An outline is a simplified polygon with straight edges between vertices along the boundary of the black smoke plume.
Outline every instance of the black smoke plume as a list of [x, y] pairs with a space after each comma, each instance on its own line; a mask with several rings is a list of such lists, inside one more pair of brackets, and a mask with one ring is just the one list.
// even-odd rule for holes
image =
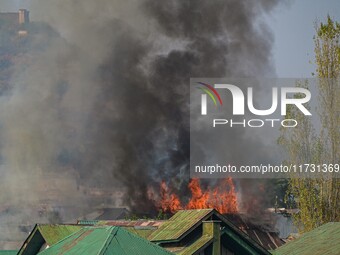
[[[77, 1], [44, 1], [32, 0], [30, 6], [32, 22], [28, 28], [28, 36], [23, 46], [24, 50], [14, 57], [9, 87], [1, 95], [1, 146], [2, 166], [1, 203], [8, 201], [11, 206], [24, 205], [31, 208], [38, 208], [43, 201], [58, 208], [62, 206], [66, 208], [60, 217], [69, 219], [90, 210], [93, 206], [109, 203], [128, 206], [136, 213], [155, 212], [157, 208], [149, 195], [150, 188], [157, 192], [161, 180], [166, 180], [182, 194], [187, 194], [186, 186], [189, 179], [189, 77], [243, 77], [272, 75], [271, 50], [273, 38], [263, 19], [279, 2], [270, 0], [254, 1], [224, 0], [158, 1], [154, 0], [136, 1], [87, 0]], [[89, 194], [91, 188], [110, 190], [125, 190], [122, 202], [114, 197], [108, 202], [100, 199], [94, 200]], [[248, 151], [254, 154], [260, 142], [256, 140], [247, 145]], [[232, 130], [229, 143], [233, 144], [236, 135]], [[237, 155], [242, 153], [234, 147], [230, 154]], [[30, 221], [43, 221], [38, 217], [32, 217]]]

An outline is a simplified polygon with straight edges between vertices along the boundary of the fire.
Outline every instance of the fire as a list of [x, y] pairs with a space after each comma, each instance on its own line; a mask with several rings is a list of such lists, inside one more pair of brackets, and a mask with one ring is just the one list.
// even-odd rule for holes
[[162, 181], [161, 186], [161, 194], [160, 192], [161, 198], [160, 209], [164, 212], [169, 212], [174, 213], [179, 210], [182, 209], [181, 203], [177, 195], [175, 194], [169, 194], [169, 190], [165, 182], [166, 181]]
[[180, 199], [176, 194], [169, 192], [169, 189], [164, 180], [161, 184], [161, 195], [160, 208], [163, 212], [167, 212], [174, 213], [181, 209], [200, 209], [213, 208], [222, 213], [235, 213], [238, 211], [237, 204], [237, 198], [233, 181], [231, 178], [226, 178], [221, 181], [214, 189], [209, 188], [205, 190], [202, 190], [199, 179], [192, 179], [188, 185], [188, 187], [191, 192], [191, 197], [189, 201], [186, 205], [182, 205]]
[[188, 186], [191, 192], [192, 196], [188, 203], [186, 207], [188, 209], [201, 209], [210, 208], [210, 194], [209, 190], [205, 192], [203, 192], [200, 186], [200, 183], [198, 179], [192, 179], [189, 184]]

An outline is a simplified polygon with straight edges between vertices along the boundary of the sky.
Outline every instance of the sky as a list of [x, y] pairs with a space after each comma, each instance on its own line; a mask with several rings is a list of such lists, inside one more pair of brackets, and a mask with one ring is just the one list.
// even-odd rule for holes
[[313, 37], [315, 33], [314, 24], [316, 20], [324, 21], [328, 14], [335, 20], [340, 21], [340, 4], [339, 0], [295, 0], [297, 1], [292, 1], [290, 5], [285, 7], [276, 9], [268, 19], [269, 26], [271, 27], [274, 34], [275, 41], [273, 51], [273, 57], [275, 64], [277, 74], [279, 78], [306, 78], [311, 77], [311, 73], [315, 71], [315, 66], [311, 63], [314, 59], [314, 46]]
[[[272, 14], [265, 20], [271, 28], [274, 36], [275, 41], [273, 49], [273, 59], [276, 71], [278, 77], [301, 78], [311, 77], [311, 74], [315, 69], [312, 63], [314, 56], [313, 47], [314, 24], [317, 19], [323, 21], [328, 14], [336, 20], [340, 21], [340, 5], [339, 0], [295, 0], [286, 5], [282, 5], [278, 8], [274, 10]], [[0, 0], [0, 12], [7, 11], [14, 11], [20, 8], [29, 8], [30, 0]], [[34, 12], [34, 10], [30, 10], [31, 14], [31, 19], [39, 18], [39, 14]]]

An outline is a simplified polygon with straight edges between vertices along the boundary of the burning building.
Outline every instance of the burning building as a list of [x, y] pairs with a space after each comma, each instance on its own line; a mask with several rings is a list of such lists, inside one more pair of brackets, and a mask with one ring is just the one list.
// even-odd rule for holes
[[[103, 201], [111, 201], [112, 194], [120, 190], [124, 191], [119, 206], [125, 206], [138, 215], [148, 213], [155, 215], [158, 210], [171, 214], [179, 210], [213, 208], [223, 213], [234, 213], [239, 211], [238, 195], [232, 180], [223, 180], [221, 184], [208, 188], [198, 185], [198, 180], [192, 180], [188, 186], [189, 136], [188, 105], [189, 97], [188, 82], [190, 77], [213, 77], [262, 75], [272, 68], [270, 52], [272, 37], [267, 28], [258, 29], [257, 21], [275, 7], [278, 1], [243, 2], [238, 0], [198, 1], [177, 1], [162, 3], [152, 0], [116, 4], [109, 0], [92, 1], [84, 0], [73, 6], [66, 0], [60, 0], [56, 6], [41, 0], [34, 11], [44, 13], [44, 24], [38, 24], [19, 59], [13, 63], [13, 73], [9, 79], [11, 86], [2, 96], [1, 102], [6, 110], [1, 115], [1, 144], [2, 172], [6, 173], [1, 185], [2, 201], [10, 201], [17, 209], [23, 201], [29, 201], [28, 206], [36, 210], [44, 202], [43, 212], [50, 207], [56, 208], [68, 217], [91, 210]], [[239, 154], [248, 154], [260, 161], [264, 154], [258, 150], [259, 140], [235, 141], [235, 137], [244, 137], [232, 130], [227, 140], [231, 149], [225, 152], [236, 161], [240, 160]], [[71, 171], [77, 172], [73, 175], [65, 175], [63, 185], [50, 185], [41, 172], [53, 172], [60, 176]], [[29, 23], [28, 10], [13, 14], [3, 14], [16, 25]], [[160, 180], [167, 180], [160, 195], [158, 191]], [[35, 221], [28, 210], [22, 214], [31, 221]], [[47, 188], [42, 192], [38, 184], [45, 183]], [[242, 151], [232, 145], [238, 143]]]
[[[93, 255], [104, 246], [107, 250], [117, 252], [116, 248], [122, 250], [116, 254], [144, 255], [149, 254], [212, 255], [269, 255], [268, 250], [273, 250], [283, 243], [272, 233], [265, 232], [255, 228], [242, 230], [225, 217], [213, 209], [199, 209], [197, 210], [180, 210], [174, 216], [167, 220], [126, 220], [110, 221], [100, 220], [94, 221], [82, 220], [76, 225], [59, 225], [37, 224], [22, 246], [18, 253], [23, 255], [50, 254], [80, 254], [87, 254], [91, 251]], [[111, 240], [108, 244], [105, 240]], [[120, 239], [118, 243], [116, 238]]]
[[156, 202], [161, 210], [165, 213], [174, 213], [181, 209], [203, 209], [212, 208], [218, 211], [223, 214], [230, 213], [236, 213], [238, 210], [237, 200], [237, 196], [234, 185], [233, 181], [230, 177], [220, 181], [213, 189], [208, 187], [205, 191], [202, 188], [199, 179], [193, 179], [189, 182], [188, 187], [191, 195], [187, 203], [185, 204], [180, 200], [179, 196], [172, 192], [163, 180], [161, 184], [160, 197], [160, 201]]
[[0, 251], [0, 254], [40, 255], [95, 254], [164, 255], [239, 255], [302, 254], [320, 254], [325, 251], [332, 255], [338, 254], [338, 236], [340, 225], [334, 222], [326, 224], [304, 235], [300, 238], [281, 246], [283, 242], [273, 233], [264, 231], [259, 228], [244, 221], [237, 215], [225, 217], [213, 209], [200, 209], [198, 210], [181, 210], [168, 220], [97, 220], [93, 221], [81, 220], [74, 224], [36, 224], [24, 243], [19, 250], [5, 251]]

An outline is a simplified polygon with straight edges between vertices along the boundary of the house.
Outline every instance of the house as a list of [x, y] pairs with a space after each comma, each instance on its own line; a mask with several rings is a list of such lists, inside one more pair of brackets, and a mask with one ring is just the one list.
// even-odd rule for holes
[[243, 254], [241, 255], [254, 254], [270, 254], [267, 250], [239, 229], [222, 215], [213, 209], [204, 209], [200, 210], [183, 210], [179, 211], [172, 217], [162, 225], [148, 237], [149, 241], [156, 243], [162, 247], [176, 254], [187, 255], [191, 254], [206, 255], [215, 255], [219, 254], [226, 255]]
[[173, 254], [158, 246], [120, 227], [110, 226], [96, 226], [74, 225], [59, 225], [44, 224], [40, 225], [36, 225], [32, 232], [17, 253], [8, 253], [10, 254], [35, 255], [39, 254], [46, 255], [51, 254], [55, 255], [80, 254], [122, 254], [141, 255], [145, 254], [156, 255], [166, 255]]
[[83, 225], [98, 225], [113, 226], [117, 226], [122, 227], [130, 232], [139, 236], [146, 239], [151, 235], [151, 233], [158, 229], [164, 222], [167, 222], [164, 220], [117, 220], [111, 221], [81, 220], [83, 221], [78, 221], [78, 224]]
[[[200, 209], [198, 210], [181, 210], [167, 220], [81, 220], [76, 224], [37, 224], [25, 241], [17, 254], [21, 255], [78, 254], [129, 254], [134, 255], [153, 254], [204, 255], [269, 255], [268, 249], [277, 248], [280, 244], [278, 237], [271, 233], [266, 232], [248, 223], [237, 215], [225, 217], [213, 209]], [[236, 225], [231, 222], [236, 221]]]
[[216, 254], [229, 255], [243, 254], [241, 255], [254, 254], [270, 254], [266, 249], [272, 249], [284, 244], [275, 234], [266, 232], [244, 221], [238, 216], [234, 215], [232, 218], [239, 220], [236, 227], [230, 220], [213, 209], [201, 209], [199, 210], [181, 210], [168, 220], [152, 220], [122, 221], [79, 221], [78, 224], [90, 224], [110, 226], [120, 226], [131, 232], [140, 236], [160, 246], [173, 253], [182, 255], [191, 254], [199, 254], [211, 255]]
[[315, 254], [340, 255], [340, 222], [330, 222], [302, 235], [302, 236], [294, 240], [289, 242], [272, 252], [275, 255], [306, 255]]

